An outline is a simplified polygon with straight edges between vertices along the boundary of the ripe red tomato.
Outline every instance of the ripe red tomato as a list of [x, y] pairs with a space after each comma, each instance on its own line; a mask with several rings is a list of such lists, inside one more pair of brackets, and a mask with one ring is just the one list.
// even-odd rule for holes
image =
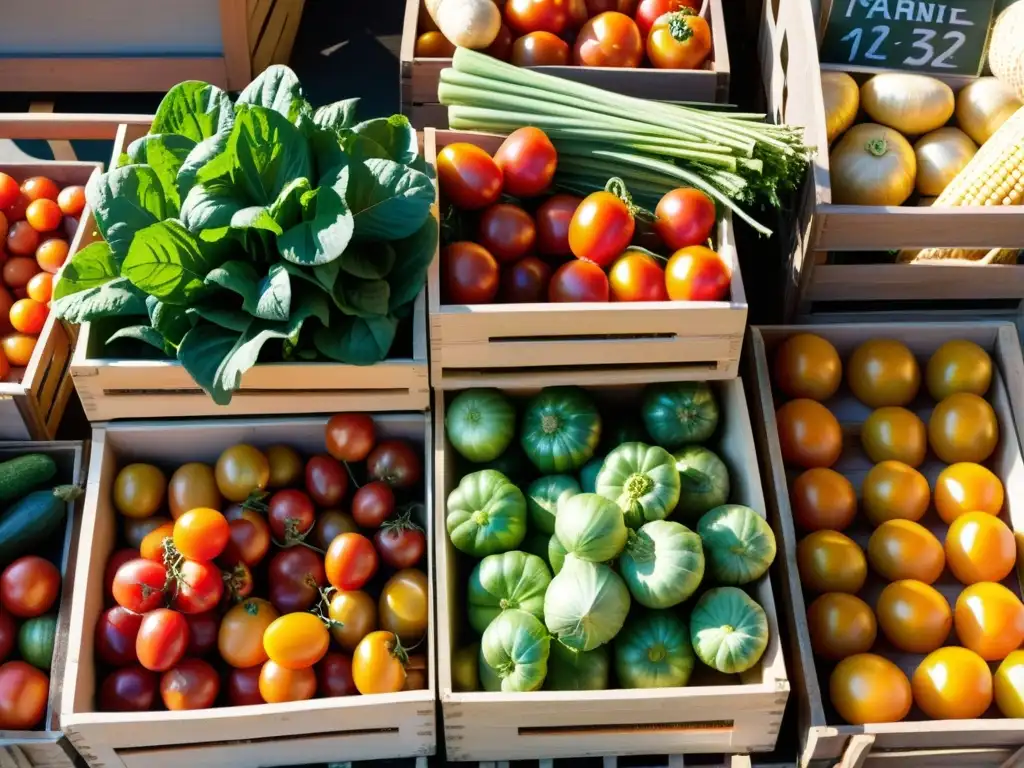
[[328, 652], [322, 660], [315, 665], [315, 669], [317, 680], [317, 689], [320, 695], [328, 698], [333, 697], [353, 695], [358, 693], [352, 677], [352, 664], [351, 657], [345, 653], [335, 652]]
[[5, 213], [8, 220], [11, 223], [24, 220], [27, 208], [31, 200], [22, 193], [20, 193], [14, 202], [5, 209]]
[[475, 210], [483, 208], [496, 202], [502, 190], [503, 179], [501, 170], [487, 152], [472, 144], [460, 142], [448, 145], [438, 152], [436, 168], [440, 192], [446, 200], [458, 208], [465, 210]]
[[[10, 225], [7, 233], [6, 246], [8, 252], [12, 255], [26, 257], [33, 255], [38, 247], [40, 240], [39, 233], [26, 221], [16, 221]], [[19, 287], [12, 284], [8, 282], [13, 287]]]
[[176, 583], [176, 591], [173, 601], [173, 608], [185, 614], [199, 614], [215, 609], [223, 597], [224, 591], [224, 583], [220, 570], [210, 562], [186, 560], [180, 568], [181, 577]]
[[364, 461], [376, 442], [375, 422], [370, 415], [358, 413], [343, 413], [332, 416], [328, 421], [325, 432], [325, 442], [328, 453], [340, 461], [353, 462]]
[[378, 570], [378, 556], [371, 541], [363, 535], [355, 533], [344, 533], [334, 539], [327, 551], [324, 563], [327, 579], [334, 588], [348, 591], [361, 589]]
[[120, 606], [115, 606], [102, 613], [96, 627], [95, 648], [96, 654], [100, 660], [112, 666], [121, 667], [137, 663], [135, 650], [137, 637], [142, 619], [142, 615], [134, 613]]
[[476, 243], [461, 241], [446, 246], [442, 252], [442, 269], [445, 289], [443, 300], [449, 304], [481, 304], [490, 303], [496, 295], [499, 287], [499, 270], [497, 261], [486, 249]]
[[186, 652], [187, 656], [202, 657], [213, 651], [217, 646], [218, 635], [220, 624], [220, 618], [214, 610], [202, 613], [185, 615], [186, 621], [189, 627], [189, 640]]
[[547, 263], [534, 256], [527, 256], [514, 264], [503, 272], [501, 280], [500, 300], [506, 303], [522, 303], [543, 302], [546, 297], [551, 275], [551, 268]]
[[[655, 211], [656, 219], [654, 226], [656, 232], [665, 245], [675, 251], [688, 246], [706, 244], [715, 225], [715, 207], [713, 201], [704, 193], [694, 188], [677, 188], [665, 194], [659, 201]], [[683, 3], [683, 0], [643, 0], [647, 2]]]
[[[550, 186], [556, 170], [557, 162], [557, 151], [545, 132], [535, 127], [522, 127], [512, 132], [505, 140], [494, 155], [494, 160], [503, 173], [505, 192], [513, 196], [523, 198], [533, 197], [541, 194]], [[493, 254], [501, 258], [499, 254]]]
[[419, 450], [415, 449], [403, 440], [394, 439], [381, 442], [371, 453], [367, 459], [367, 473], [370, 479], [386, 481], [392, 488], [405, 489], [413, 488], [421, 482], [423, 474], [422, 458]]
[[162, 672], [174, 666], [184, 656], [189, 640], [189, 629], [184, 615], [176, 611], [164, 608], [158, 608], [147, 613], [143, 616], [136, 642], [136, 654], [143, 667], [152, 671]]
[[104, 592], [106, 602], [111, 605], [114, 601], [113, 586], [116, 573], [121, 566], [133, 560], [140, 559], [140, 552], [138, 549], [126, 548], [118, 550], [113, 553], [108, 561], [105, 571], [104, 582], [105, 587]]
[[236, 706], [253, 705], [265, 703], [259, 691], [259, 680], [262, 664], [252, 667], [241, 669], [233, 668], [228, 675], [226, 687], [229, 705]]
[[565, 263], [556, 271], [549, 284], [548, 293], [549, 302], [609, 302], [610, 288], [608, 279], [601, 267], [592, 262], [576, 260]]
[[399, 519], [385, 524], [374, 536], [374, 542], [382, 560], [387, 564], [396, 569], [402, 569], [409, 568], [419, 563], [424, 554], [426, 546], [425, 534], [422, 528], [407, 519]]
[[0, 610], [0, 663], [6, 660], [13, 650], [17, 642], [18, 628], [13, 618], [9, 612]]
[[635, 22], [627, 15], [614, 11], [609, 11], [590, 19], [581, 29], [574, 46], [574, 63], [581, 66], [631, 68], [639, 67], [643, 57], [643, 40]]
[[0, 209], [7, 209], [17, 200], [20, 195], [20, 188], [14, 178], [5, 173], [0, 173]]
[[0, 575], [0, 605], [16, 617], [31, 618], [39, 616], [49, 610], [56, 600], [61, 588], [61, 578], [59, 570], [49, 561], [37, 556], [30, 555], [19, 558], [6, 567]]
[[535, 214], [537, 230], [537, 250], [541, 255], [566, 257], [572, 254], [569, 242], [569, 229], [574, 213], [582, 202], [581, 198], [566, 194], [556, 194], [544, 202], [537, 210]]
[[632, 214], [624, 201], [609, 191], [597, 191], [586, 197], [576, 210], [571, 220], [568, 237], [571, 251], [577, 258], [593, 262], [602, 268], [608, 267], [628, 246], [634, 234], [635, 222]]
[[498, 33], [491, 45], [482, 51], [485, 54], [493, 57], [502, 61], [509, 61], [511, 55], [513, 43], [513, 36], [511, 31], [505, 23], [502, 23]]
[[306, 546], [294, 546], [275, 553], [270, 562], [268, 571], [269, 591], [269, 599], [276, 609], [282, 613], [308, 610], [319, 598], [319, 589], [327, 583], [323, 558]]
[[395, 498], [391, 487], [383, 481], [377, 481], [368, 483], [357, 490], [353, 497], [351, 505], [351, 515], [359, 527], [377, 529], [393, 514], [395, 507]]
[[209, 561], [219, 556], [224, 550], [230, 537], [230, 526], [223, 514], [217, 510], [199, 507], [188, 511], [181, 515], [174, 523], [173, 541], [180, 554], [186, 558], [199, 561]]
[[557, 35], [561, 34], [567, 26], [569, 19], [569, 5], [568, 0], [509, 0], [505, 5], [505, 20], [513, 30], [523, 34], [538, 31], [545, 31]]
[[666, 267], [666, 286], [669, 297], [673, 300], [688, 301], [718, 301], [725, 300], [729, 294], [731, 271], [717, 253], [704, 246], [690, 246], [674, 252]]
[[268, 508], [268, 521], [271, 534], [278, 542], [291, 543], [302, 540], [313, 527], [315, 520], [315, 507], [309, 496], [302, 491], [294, 489], [286, 489], [277, 492], [270, 498]]
[[39, 725], [45, 715], [49, 691], [49, 679], [44, 673], [24, 661], [10, 661], [0, 666], [0, 730], [27, 730]]
[[191, 658], [183, 660], [163, 674], [160, 681], [160, 689], [161, 697], [166, 708], [172, 711], [204, 709], [212, 707], [220, 691], [220, 678], [216, 670], [207, 662], [200, 659]]
[[140, 712], [152, 709], [156, 696], [158, 678], [154, 673], [136, 664], [135, 665], [115, 670], [104, 679], [100, 688], [98, 703], [99, 711], [110, 712]]
[[627, 249], [625, 253], [615, 262], [609, 273], [612, 301], [668, 301], [668, 296], [665, 286], [665, 275], [661, 267], [653, 257], [639, 250]]
[[692, 10], [687, 8], [658, 18], [653, 25], [647, 39], [646, 49], [649, 60], [654, 67], [665, 69], [696, 69], [701, 67], [711, 52], [712, 42], [710, 27], [707, 21], [698, 15]]
[[524, 35], [515, 40], [511, 53], [511, 63], [520, 67], [545, 66], [563, 66], [568, 64], [570, 59], [570, 47], [565, 40], [550, 32], [538, 31]]
[[305, 475], [305, 485], [307, 491], [316, 505], [322, 508], [330, 508], [338, 505], [348, 489], [348, 475], [346, 471], [336, 459], [327, 455], [318, 455], [310, 458], [306, 464]]
[[655, 21], [664, 14], [676, 11], [684, 7], [689, 7], [695, 10], [699, 10], [694, 0], [640, 0], [635, 15], [635, 19], [641, 35], [646, 39]]
[[[534, 249], [536, 238], [536, 227], [530, 215], [523, 209], [515, 205], [500, 203], [486, 209], [480, 217], [478, 233], [479, 244], [483, 247], [500, 262], [513, 262], [528, 254]], [[508, 180], [508, 175], [506, 171], [506, 185]]]
[[239, 505], [232, 505], [224, 516], [229, 519], [229, 540], [218, 561], [230, 567], [240, 562], [252, 567], [259, 564], [267, 554], [271, 541], [270, 529], [266, 519], [256, 511], [247, 509]]

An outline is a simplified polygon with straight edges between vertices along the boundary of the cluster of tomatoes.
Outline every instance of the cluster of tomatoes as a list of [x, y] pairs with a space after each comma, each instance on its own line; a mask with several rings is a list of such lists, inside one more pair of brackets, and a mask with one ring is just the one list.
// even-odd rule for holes
[[[802, 333], [786, 339], [777, 352], [774, 371], [777, 387], [790, 398], [776, 413], [783, 456], [788, 465], [803, 470], [791, 484], [791, 504], [795, 525], [806, 534], [797, 547], [797, 563], [803, 588], [816, 596], [808, 608], [807, 625], [816, 655], [837, 663], [830, 675], [830, 698], [840, 716], [850, 723], [891, 722], [905, 718], [914, 704], [930, 719], [967, 719], [981, 717], [994, 702], [1005, 717], [1024, 717], [1024, 625], [1024, 603], [1002, 583], [1016, 568], [1015, 534], [1001, 519], [1005, 491], [998, 477], [985, 466], [998, 444], [999, 428], [994, 408], [984, 399], [993, 378], [992, 360], [980, 346], [965, 340], [948, 341], [930, 356], [924, 376], [928, 393], [935, 402], [926, 423], [907, 407], [917, 399], [922, 377], [915, 355], [901, 342], [878, 338], [859, 345], [847, 362], [846, 378], [856, 400], [874, 410], [860, 426], [860, 444], [872, 467], [850, 476], [862, 477], [859, 495], [848, 478], [833, 469], [843, 452], [842, 431], [834, 414], [822, 402], [836, 394], [842, 379], [842, 363], [833, 345], [818, 336]], [[882, 580], [882, 590], [864, 589], [870, 570]], [[891, 659], [893, 651], [913, 655], [897, 657], [913, 673], [910, 677]], [[957, 596], [953, 608], [935, 584]], [[993, 677], [989, 662], [1001, 662]], [[879, 628], [887, 643], [876, 643]]]
[[0, 289], [0, 378], [5, 378], [13, 367], [27, 366], [48, 315], [54, 278], [69, 255], [69, 243], [77, 230], [80, 216], [85, 206], [85, 192], [83, 186], [67, 186], [62, 189], [51, 179], [44, 177], [31, 177], [20, 184], [11, 176], [0, 172], [0, 244], [0, 262], [3, 285]]
[[110, 669], [100, 687], [98, 706], [103, 711], [145, 711], [160, 702], [169, 710], [296, 701], [314, 698], [426, 688], [425, 650], [410, 656], [427, 633], [428, 583], [422, 565], [426, 547], [425, 532], [410, 519], [422, 492], [422, 452], [403, 440], [377, 440], [374, 420], [365, 414], [338, 414], [326, 426], [326, 453], [303, 460], [294, 449], [279, 444], [262, 451], [243, 443], [224, 450], [214, 466], [194, 462], [179, 467], [168, 480], [157, 466], [133, 463], [121, 469], [114, 483], [113, 503], [123, 517], [129, 548], [115, 551], [106, 568], [106, 595], [112, 604], [97, 621], [95, 647], [98, 661]]
[[[644, 64], [645, 58], [653, 67], [668, 69], [696, 69], [702, 67], [713, 49], [709, 23], [698, 15], [700, 4], [697, 0], [591, 0], [509, 0], [504, 4], [503, 21], [496, 39], [483, 52], [518, 66], [571, 65], [594, 67], [636, 68]], [[435, 28], [422, 33], [417, 40], [415, 52], [416, 57], [451, 57], [455, 47]]]
[[[731, 270], [717, 253], [706, 246], [716, 222], [714, 204], [702, 191], [686, 187], [666, 192], [656, 207], [652, 231], [641, 231], [625, 185], [613, 178], [606, 189], [581, 198], [566, 194], [547, 195], [557, 169], [557, 151], [542, 130], [528, 127], [515, 130], [492, 156], [476, 145], [461, 142], [447, 145], [438, 153], [437, 172], [442, 198], [458, 211], [480, 212], [474, 220], [466, 219], [476, 238], [450, 242], [440, 254], [444, 302], [456, 304], [484, 304], [497, 300], [509, 303], [697, 300], [718, 302], [729, 294]], [[672, 252], [667, 258], [637, 243]], [[501, 202], [503, 193], [517, 202]]]
[[50, 561], [38, 556], [24, 556], [9, 564], [0, 575], [0, 730], [28, 730], [40, 725], [45, 715], [49, 692], [49, 671], [52, 658], [56, 624], [55, 608], [61, 587], [61, 573]]

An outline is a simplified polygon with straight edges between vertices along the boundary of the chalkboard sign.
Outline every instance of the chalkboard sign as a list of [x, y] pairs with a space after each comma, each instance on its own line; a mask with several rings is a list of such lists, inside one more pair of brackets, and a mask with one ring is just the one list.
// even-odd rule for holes
[[833, 0], [825, 22], [825, 30], [819, 52], [820, 63], [856, 68], [903, 70], [940, 75], [980, 75], [984, 65], [985, 47], [993, 15], [994, 0]]

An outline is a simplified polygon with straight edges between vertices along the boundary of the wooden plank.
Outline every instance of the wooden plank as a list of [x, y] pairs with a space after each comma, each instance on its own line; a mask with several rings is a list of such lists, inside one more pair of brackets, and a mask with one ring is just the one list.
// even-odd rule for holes
[[252, 77], [249, 42], [247, 26], [246, 0], [219, 0], [219, 5], [224, 64], [228, 89], [233, 90], [241, 90], [251, 81]]
[[0, 113], [0, 137], [8, 139], [21, 140], [43, 139], [48, 140], [112, 140], [115, 136], [119, 126], [123, 124], [150, 126], [153, 115], [109, 114], [11, 113]]
[[960, 299], [1021, 299], [1024, 295], [1024, 265], [999, 265], [973, 266], [962, 264], [933, 263], [926, 264], [816, 265], [814, 281], [808, 286], [805, 302], [832, 301], [885, 300], [903, 301], [914, 300], [938, 301]]
[[224, 88], [228, 85], [225, 63], [223, 57], [153, 57], [101, 58], [69, 57], [65, 58], [0, 58], [0, 79], [8, 90], [23, 92], [93, 92], [101, 84], [104, 91], [137, 92], [164, 92], [183, 80], [201, 80]]
[[813, 249], [819, 251], [874, 251], [904, 248], [912, 249], [935, 246], [948, 247], [983, 248], [1019, 247], [1024, 240], [1024, 217], [1017, 206], [963, 207], [865, 206], [819, 204], [816, 209], [818, 229]]
[[[55, 161], [75, 161], [78, 159], [70, 142], [66, 140], [49, 140], [48, 143]], [[53, 102], [33, 102], [29, 109], [30, 113], [37, 113], [52, 114], [54, 106]]]

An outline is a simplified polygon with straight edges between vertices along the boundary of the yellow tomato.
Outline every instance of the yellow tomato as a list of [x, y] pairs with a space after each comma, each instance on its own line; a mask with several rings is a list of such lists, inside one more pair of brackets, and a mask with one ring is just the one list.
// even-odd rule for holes
[[884, 461], [874, 466], [865, 477], [862, 487], [863, 508], [866, 516], [873, 526], [877, 526], [889, 520], [898, 519], [917, 521], [924, 515], [928, 508], [930, 500], [930, 492], [927, 479], [915, 469], [901, 462], [895, 461]]
[[783, 458], [787, 463], [806, 468], [832, 466], [838, 459], [842, 450], [842, 432], [837, 419], [826, 407], [815, 401], [807, 399], [796, 399], [788, 402], [778, 409], [776, 414], [778, 434]]
[[115, 479], [113, 497], [115, 506], [122, 515], [132, 518], [147, 518], [155, 514], [163, 504], [167, 487], [167, 481], [162, 471], [154, 465], [138, 463], [125, 466], [118, 473]]
[[986, 581], [1001, 582], [1014, 568], [1016, 557], [1016, 545], [1013, 533], [999, 517], [983, 512], [969, 512], [958, 517], [949, 527], [945, 542], [945, 550], [947, 563], [954, 576], [963, 584], [968, 585]]
[[968, 512], [977, 511], [997, 515], [1003, 506], [1004, 490], [999, 478], [987, 468], [977, 463], [961, 462], [946, 467], [940, 474], [936, 481], [934, 493], [935, 508], [943, 521], [950, 525], [957, 517]]
[[967, 392], [983, 397], [989, 389], [992, 376], [992, 361], [987, 352], [974, 342], [963, 340], [953, 340], [943, 344], [930, 358], [926, 367], [926, 386], [933, 399], [940, 401], [958, 392]]
[[324, 621], [313, 613], [295, 612], [281, 616], [273, 621], [263, 632], [263, 645], [268, 658], [286, 669], [295, 670], [311, 667], [323, 658], [327, 651], [330, 643], [330, 636]]
[[875, 572], [889, 581], [905, 579], [915, 579], [931, 585], [941, 574], [945, 563], [943, 547], [930, 531], [916, 522], [900, 519], [885, 521], [872, 534], [868, 543], [868, 559]]
[[801, 333], [789, 337], [780, 345], [776, 353], [774, 367], [775, 380], [780, 389], [790, 398], [807, 398], [818, 401], [825, 400], [832, 396], [838, 388], [842, 377], [842, 365], [835, 347], [822, 337], [813, 334]]
[[917, 394], [920, 384], [920, 370], [912, 352], [901, 342], [891, 339], [874, 339], [862, 343], [853, 353], [847, 365], [847, 379], [853, 393], [860, 401], [873, 408], [888, 406], [902, 406], [912, 401]]
[[983, 462], [992, 454], [998, 441], [999, 429], [994, 411], [989, 403], [979, 396], [969, 393], [957, 393], [946, 398], [935, 407], [929, 420], [928, 427], [929, 442], [936, 455], [944, 462], [951, 464], [957, 462]]
[[876, 608], [878, 622], [886, 638], [899, 649], [914, 653], [928, 653], [942, 646], [948, 636], [953, 624], [953, 616], [949, 604], [943, 595], [931, 586], [915, 580], [900, 580], [887, 585], [879, 597]]
[[918, 667], [912, 676], [912, 687], [914, 702], [930, 718], [939, 720], [952, 719], [974, 719], [979, 717], [991, 706], [993, 695], [993, 681], [988, 665], [979, 655], [965, 648], [952, 646], [938, 649], [927, 656]]
[[927, 448], [926, 430], [923, 421], [912, 412], [902, 407], [889, 406], [876, 409], [863, 424], [861, 434], [861, 443], [869, 458], [875, 463], [890, 460], [899, 461], [916, 468], [923, 463]]
[[1024, 651], [1012, 651], [999, 666], [994, 677], [994, 692], [996, 704], [1003, 716], [1010, 718], [1024, 718]]
[[820, 596], [810, 604], [807, 614], [807, 623], [814, 652], [827, 659], [838, 660], [857, 654], [869, 651], [874, 643], [877, 633], [877, 623], [871, 608], [861, 599], [853, 595], [842, 593], [828, 593]]
[[866, 578], [867, 566], [863, 551], [852, 539], [837, 531], [815, 531], [799, 542], [797, 550], [797, 561], [802, 584], [813, 591], [822, 592], [840, 592], [853, 594], [860, 590]]
[[911, 685], [903, 671], [891, 661], [875, 654], [865, 653], [848, 657], [837, 664], [830, 677], [829, 688], [830, 699], [840, 716], [850, 724], [897, 722], [906, 717], [912, 705]]
[[808, 531], [823, 530], [843, 530], [851, 524], [856, 516], [857, 506], [856, 492], [848, 479], [831, 469], [818, 467], [806, 470], [795, 479], [790, 488], [790, 498], [794, 521], [798, 527]]
[[954, 623], [958, 637], [962, 645], [989, 661], [1000, 661], [1024, 642], [1024, 604], [1007, 588], [999, 584], [988, 582], [982, 582], [965, 588], [956, 601]]

